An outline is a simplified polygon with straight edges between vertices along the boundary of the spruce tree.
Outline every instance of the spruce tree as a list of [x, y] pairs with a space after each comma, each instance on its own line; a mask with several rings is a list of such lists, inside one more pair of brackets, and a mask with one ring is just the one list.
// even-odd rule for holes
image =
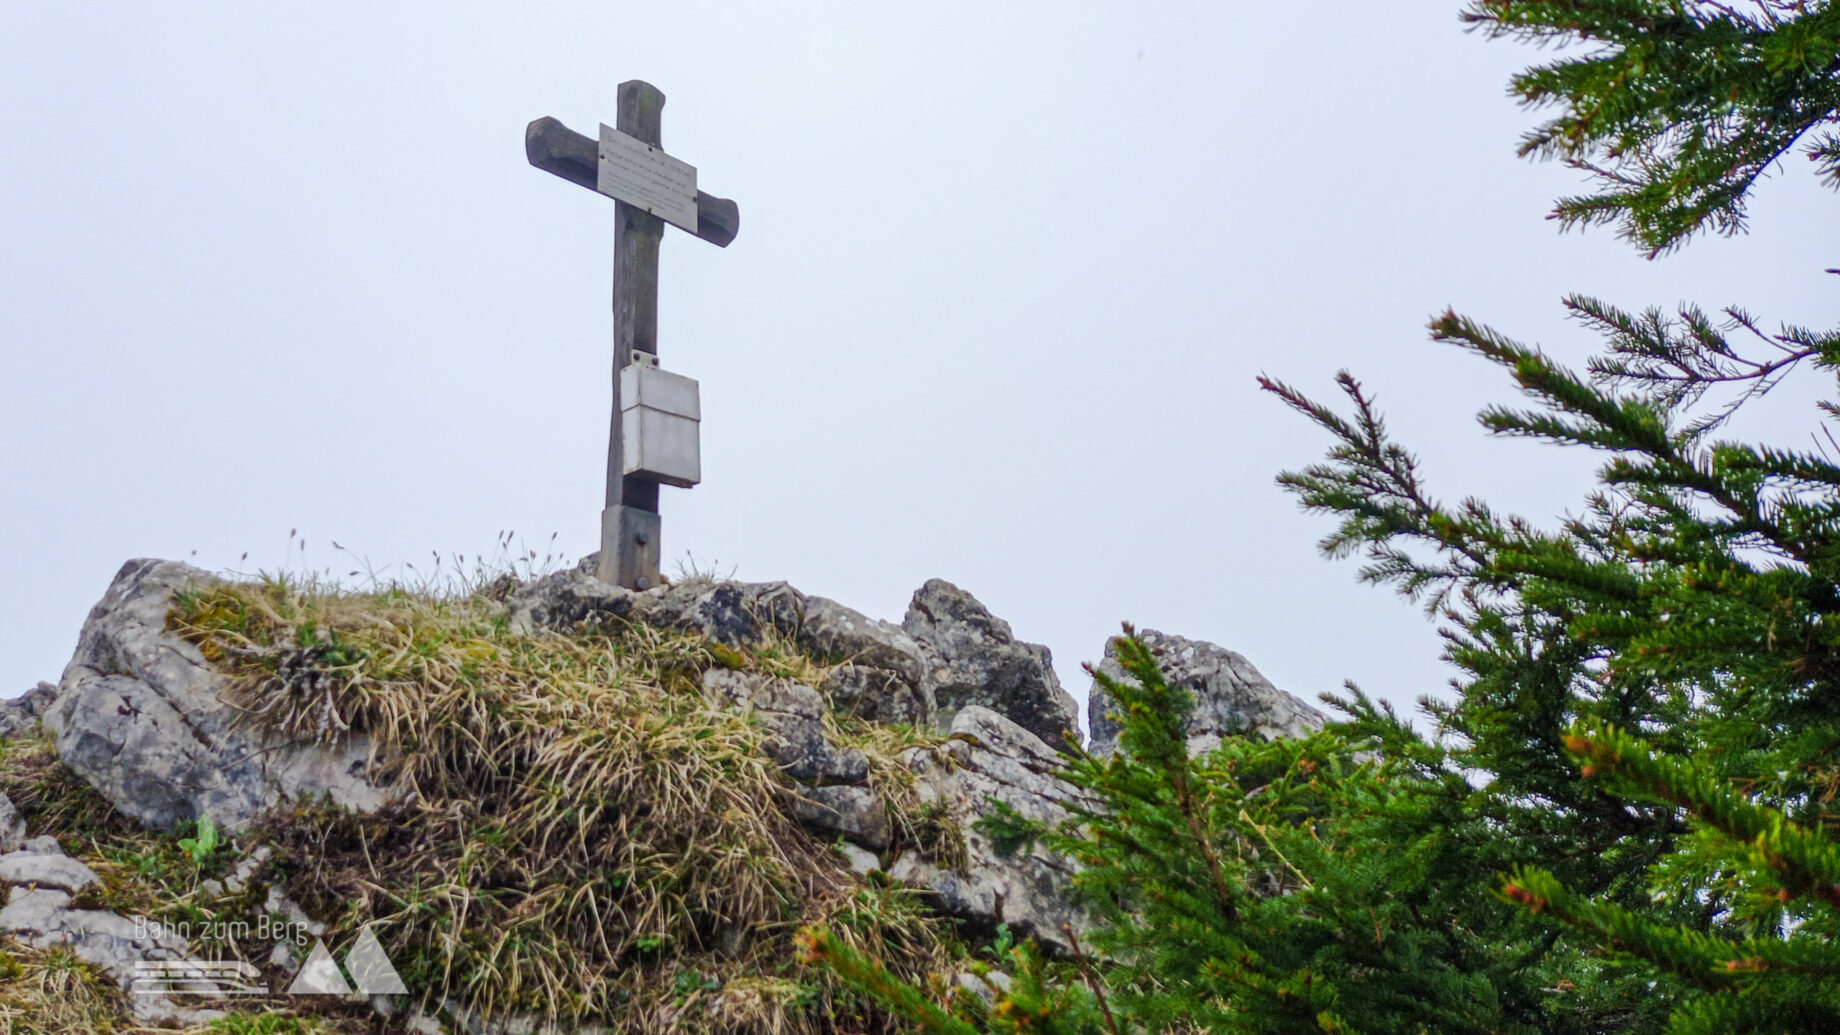
[[[1062, 774], [1096, 802], [1058, 829], [1041, 829], [1015, 819], [992, 830], [994, 843], [1039, 837], [1083, 863], [1076, 889], [1097, 920], [1073, 959], [1047, 960], [1030, 944], [1010, 948], [998, 963], [1013, 980], [991, 1004], [961, 991], [923, 990], [900, 980], [829, 932], [808, 932], [807, 952], [927, 1032], [1105, 1032], [1492, 1033], [1603, 1031], [1592, 1010], [1554, 1001], [1549, 989], [1577, 971], [1581, 960], [1480, 876], [1505, 871], [1514, 861], [1507, 842], [1493, 830], [1459, 761], [1355, 689], [1340, 702], [1348, 720], [1307, 738], [1266, 741], [1248, 732], [1198, 756], [1187, 745], [1188, 693], [1165, 680], [1151, 651], [1129, 635], [1116, 644], [1128, 681], [1094, 674], [1114, 702], [1121, 732], [1113, 756], [1076, 758]], [[1640, 992], [1629, 986], [1626, 1003], [1640, 1004]]]
[[[1120, 751], [1109, 760], [1079, 758], [1067, 774], [1103, 804], [1059, 831], [1027, 830], [1088, 863], [1080, 886], [1102, 922], [1079, 960], [1051, 962], [1025, 946], [1009, 950], [1012, 990], [992, 1003], [903, 986], [818, 931], [808, 950], [930, 1031], [1725, 1032], [1840, 1032], [1840, 439], [1819, 427], [1812, 448], [1737, 443], [1719, 437], [1732, 415], [1796, 372], [1840, 373], [1840, 333], [1766, 325], [1741, 309], [1632, 312], [1582, 295], [1564, 304], [1607, 345], [1582, 373], [1453, 311], [1432, 320], [1432, 335], [1504, 367], [1534, 406], [1483, 410], [1490, 431], [1605, 452], [1599, 487], [1578, 516], [1546, 529], [1475, 501], [1442, 505], [1354, 376], [1340, 375], [1345, 411], [1269, 379], [1264, 386], [1332, 434], [1326, 461], [1280, 478], [1308, 509], [1339, 518], [1324, 552], [1366, 555], [1361, 578], [1396, 587], [1441, 620], [1459, 691], [1455, 702], [1425, 701], [1433, 731], [1426, 738], [1352, 688], [1330, 730], [1298, 742], [1231, 739], [1205, 758], [1190, 757], [1181, 735], [1185, 699], [1134, 640], [1119, 649], [1131, 682], [1100, 681], [1119, 704]], [[1646, 0], [1477, 0], [1461, 16], [1486, 34], [1572, 48], [1514, 78], [1514, 93], [1558, 113], [1525, 137], [1523, 154], [1566, 160], [1594, 180], [1595, 192], [1560, 200], [1554, 216], [1568, 225], [1612, 224], [1652, 257], [1704, 230], [1737, 232], [1759, 177], [1786, 154], [1805, 153], [1827, 184], [1840, 187], [1840, 13], [1825, 2], [1722, 3]]]
[[[1438, 714], [1480, 773], [1522, 860], [1501, 890], [1572, 943], [1597, 946], [1608, 963], [1644, 965], [1673, 1032], [1840, 1030], [1840, 949], [1834, 944], [1840, 853], [1834, 801], [1840, 782], [1840, 664], [1835, 625], [1840, 599], [1840, 444], [1822, 427], [1811, 450], [1719, 439], [1728, 418], [1798, 370], [1840, 371], [1840, 334], [1790, 326], [1769, 330], [1742, 309], [1628, 312], [1582, 295], [1565, 305], [1608, 343], [1582, 376], [1486, 327], [1448, 312], [1432, 322], [1432, 334], [1507, 367], [1535, 409], [1488, 408], [1481, 417], [1491, 431], [1609, 453], [1584, 515], [1548, 532], [1470, 502], [1448, 509], [1429, 499], [1410, 454], [1389, 439], [1357, 381], [1341, 377], [1353, 414], [1346, 419], [1279, 383], [1265, 384], [1338, 438], [1328, 462], [1283, 479], [1309, 507], [1342, 517], [1325, 550], [1368, 554], [1364, 576], [1422, 597], [1447, 620], [1448, 658], [1466, 673], [1459, 702]], [[1490, 34], [1587, 48], [1516, 76], [1515, 93], [1561, 112], [1526, 137], [1522, 153], [1562, 158], [1593, 176], [1599, 192], [1561, 200], [1554, 215], [1568, 223], [1612, 223], [1653, 257], [1702, 229], [1739, 230], [1747, 195], [1764, 169], [1799, 145], [1830, 185], [1840, 186], [1840, 156], [1832, 130], [1840, 97], [1840, 13], [1824, 3], [1484, 2], [1463, 14]]]

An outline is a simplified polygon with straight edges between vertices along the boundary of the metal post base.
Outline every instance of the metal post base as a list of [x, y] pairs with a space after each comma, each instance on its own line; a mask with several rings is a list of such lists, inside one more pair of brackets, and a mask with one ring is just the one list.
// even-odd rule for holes
[[597, 576], [603, 581], [629, 589], [642, 590], [660, 585], [659, 565], [661, 520], [658, 512], [618, 505], [603, 509], [601, 544]]

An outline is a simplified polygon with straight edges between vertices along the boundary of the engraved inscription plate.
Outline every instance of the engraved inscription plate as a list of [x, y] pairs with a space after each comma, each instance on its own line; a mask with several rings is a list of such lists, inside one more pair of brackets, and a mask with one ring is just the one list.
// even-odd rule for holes
[[694, 167], [670, 156], [659, 149], [602, 124], [600, 130], [597, 191], [638, 207], [694, 234], [698, 229], [696, 171]]

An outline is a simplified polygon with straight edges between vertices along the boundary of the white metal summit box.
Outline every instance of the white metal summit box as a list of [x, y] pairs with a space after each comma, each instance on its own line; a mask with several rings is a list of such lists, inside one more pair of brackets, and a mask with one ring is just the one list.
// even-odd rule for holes
[[679, 487], [690, 487], [700, 482], [700, 413], [699, 386], [696, 380], [660, 369], [655, 355], [634, 351], [631, 361], [620, 370], [620, 402], [622, 413], [623, 472]]

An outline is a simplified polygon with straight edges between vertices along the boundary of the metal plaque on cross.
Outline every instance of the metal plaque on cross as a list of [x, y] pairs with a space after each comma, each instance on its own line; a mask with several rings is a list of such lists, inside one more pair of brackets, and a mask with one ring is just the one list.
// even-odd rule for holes
[[658, 148], [603, 124], [600, 131], [596, 189], [601, 193], [644, 210], [692, 233], [696, 232], [698, 222], [696, 172], [694, 167], [667, 154]]

